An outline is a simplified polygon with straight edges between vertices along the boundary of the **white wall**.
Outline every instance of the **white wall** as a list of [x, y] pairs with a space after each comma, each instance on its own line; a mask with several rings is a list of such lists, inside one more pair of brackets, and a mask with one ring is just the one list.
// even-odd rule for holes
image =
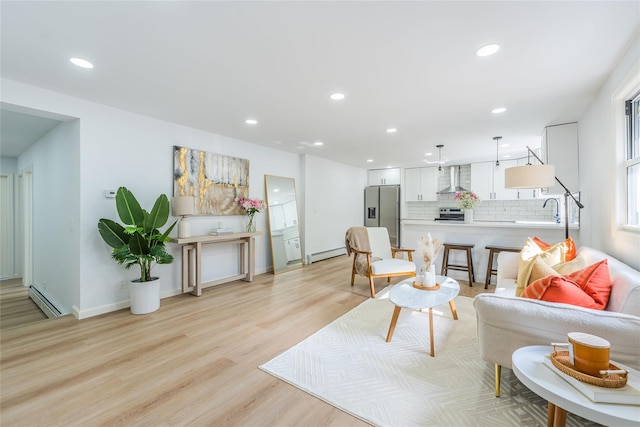
[[579, 120], [580, 168], [588, 173], [580, 173], [580, 184], [582, 201], [585, 206], [581, 213], [581, 234], [582, 244], [595, 247], [640, 270], [640, 258], [638, 254], [640, 247], [640, 235], [621, 229], [616, 213], [624, 212], [624, 201], [626, 197], [623, 190], [624, 175], [620, 174], [620, 165], [624, 155], [624, 145], [620, 139], [624, 134], [624, 120], [620, 121], [624, 106], [624, 97], [633, 95], [627, 91], [640, 89], [640, 39], [638, 37], [621, 59], [613, 72], [599, 91], [591, 104]]
[[10, 157], [6, 157], [2, 156], [1, 158], [0, 156], [0, 172], [4, 174], [15, 174], [17, 170], [17, 158]]
[[60, 307], [63, 313], [70, 312], [72, 306], [78, 302], [79, 292], [77, 285], [79, 276], [78, 261], [80, 257], [79, 242], [80, 187], [79, 170], [80, 127], [78, 120], [61, 123], [44, 135], [18, 158], [17, 171], [23, 171], [30, 166], [33, 172], [33, 194], [38, 196], [33, 198], [33, 282], [25, 285], [34, 284]]
[[[128, 306], [128, 290], [120, 288], [120, 282], [134, 279], [138, 272], [124, 270], [110, 259], [109, 249], [97, 233], [98, 218], [117, 218], [114, 199], [104, 198], [104, 190], [125, 186], [132, 190], [143, 206], [149, 210], [159, 193], [172, 195], [173, 146], [178, 145], [250, 160], [251, 197], [265, 198], [264, 174], [296, 178], [303, 227], [307, 222], [304, 216], [306, 200], [319, 201], [318, 209], [329, 210], [310, 223], [325, 230], [319, 243], [312, 241], [317, 236], [302, 236], [303, 242], [313, 248], [331, 249], [344, 238], [344, 225], [361, 216], [362, 203], [352, 206], [356, 193], [360, 199], [366, 171], [331, 162], [326, 163], [318, 158], [306, 163], [302, 156], [252, 144], [97, 104], [9, 80], [2, 79], [2, 101], [12, 105], [79, 118], [79, 195], [80, 205], [77, 212], [64, 212], [60, 221], [64, 223], [76, 217], [78, 258], [67, 264], [59, 263], [56, 268], [75, 270], [77, 295], [74, 305], [75, 314], [82, 318]], [[236, 274], [237, 248], [232, 246], [208, 249], [203, 261], [203, 280], [208, 281]], [[258, 215], [258, 229], [266, 234], [256, 239], [256, 273], [270, 270], [271, 258], [266, 213]], [[198, 217], [191, 219], [192, 234], [205, 234], [223, 221], [223, 226], [240, 230], [245, 219], [240, 216]], [[178, 293], [180, 288], [180, 261], [169, 265], [156, 266], [152, 272], [162, 278], [161, 290], [164, 297]], [[335, 199], [335, 194], [327, 193], [327, 182], [337, 191], [346, 209], [329, 209], [324, 206]], [[176, 260], [181, 259], [177, 246], [169, 245]], [[353, 193], [346, 189], [345, 183], [353, 184], [356, 189]], [[304, 187], [306, 181], [311, 182], [311, 188]], [[325, 241], [325, 235], [334, 237]], [[320, 191], [316, 198], [313, 191]]]
[[367, 180], [367, 175], [365, 170], [338, 163], [313, 156], [308, 155], [304, 157], [305, 177], [305, 193], [304, 197], [305, 213], [305, 234], [306, 238], [305, 255], [317, 253], [328, 250], [344, 247], [344, 236], [348, 227], [363, 225], [364, 211], [364, 190]]

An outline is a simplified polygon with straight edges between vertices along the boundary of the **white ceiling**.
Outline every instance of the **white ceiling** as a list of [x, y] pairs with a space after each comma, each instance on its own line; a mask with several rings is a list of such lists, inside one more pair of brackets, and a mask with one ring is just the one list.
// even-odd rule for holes
[[[618, 60], [640, 31], [640, 1], [442, 2], [270, 2], [168, 2], [61, 2], [1, 1], [1, 77], [6, 78], [207, 131], [292, 152], [308, 153], [359, 167], [418, 166], [437, 160], [436, 144], [444, 144], [443, 155], [451, 164], [495, 158], [496, 146], [492, 138], [499, 135], [508, 146], [500, 154], [524, 155], [526, 145], [538, 145], [544, 126], [577, 121]], [[502, 45], [498, 54], [483, 58], [475, 56], [476, 49], [491, 42]], [[95, 63], [93, 70], [78, 69], [67, 60], [74, 55]], [[329, 101], [329, 95], [337, 90], [347, 95], [342, 102]], [[259, 120], [257, 126], [248, 126], [243, 121], [249, 117]], [[497, 116], [489, 111], [506, 106], [507, 112]], [[394, 135], [385, 133], [390, 126], [399, 129]], [[325, 143], [320, 148], [312, 145], [317, 140]], [[435, 156], [424, 158], [429, 150]]]

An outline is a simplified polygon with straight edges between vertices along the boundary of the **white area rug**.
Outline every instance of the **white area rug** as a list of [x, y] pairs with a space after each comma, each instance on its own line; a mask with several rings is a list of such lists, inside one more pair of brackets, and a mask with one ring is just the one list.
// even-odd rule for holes
[[[435, 358], [429, 356], [429, 333], [428, 314], [402, 309], [392, 341], [385, 342], [394, 305], [387, 298], [389, 290], [384, 290], [373, 300], [368, 300], [308, 338], [260, 367], [264, 371], [340, 409], [373, 425], [388, 426], [546, 426], [547, 403], [521, 384], [509, 368], [502, 371], [501, 398], [494, 397], [493, 366], [480, 359], [476, 342], [476, 320], [471, 298], [457, 297], [455, 301], [459, 320], [453, 320], [448, 304], [434, 308]], [[567, 426], [598, 425], [569, 414], [567, 420]]]

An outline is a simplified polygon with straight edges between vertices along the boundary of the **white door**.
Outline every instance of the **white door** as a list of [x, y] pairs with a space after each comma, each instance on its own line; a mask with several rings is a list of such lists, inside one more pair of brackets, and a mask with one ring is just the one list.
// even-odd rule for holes
[[15, 277], [14, 256], [15, 247], [14, 246], [14, 219], [13, 211], [14, 207], [13, 196], [13, 174], [4, 174], [0, 176], [0, 279], [6, 279]]

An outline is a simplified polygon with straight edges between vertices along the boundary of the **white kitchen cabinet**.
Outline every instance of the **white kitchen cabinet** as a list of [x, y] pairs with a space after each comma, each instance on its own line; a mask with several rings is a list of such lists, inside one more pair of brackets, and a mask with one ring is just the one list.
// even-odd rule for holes
[[509, 189], [505, 188], [505, 170], [508, 168], [517, 166], [517, 160], [502, 160], [497, 168], [494, 165], [493, 182], [494, 200], [514, 200], [518, 199], [518, 190], [514, 189]]
[[471, 163], [471, 190], [479, 196], [483, 200], [515, 200], [519, 197], [517, 190], [505, 188], [504, 175], [504, 169], [518, 165], [516, 160], [500, 161], [500, 166], [496, 167], [494, 161], [490, 162]]
[[[542, 159], [545, 164], [554, 165], [556, 177], [572, 192], [579, 192], [579, 172], [578, 149], [579, 145], [578, 136], [578, 123], [574, 123], [551, 126], [546, 127], [543, 132], [542, 139]], [[556, 186], [543, 190], [544, 194], [564, 194], [564, 190], [556, 181]]]
[[400, 168], [388, 168], [386, 169], [373, 169], [368, 171], [368, 185], [400, 185], [401, 177]]
[[438, 172], [436, 167], [428, 167], [426, 168], [411, 168], [405, 169], [404, 191], [405, 201], [437, 201], [437, 194]]
[[470, 180], [470, 190], [474, 192], [482, 200], [491, 200], [493, 192], [493, 173], [494, 163], [490, 162], [471, 163]]

